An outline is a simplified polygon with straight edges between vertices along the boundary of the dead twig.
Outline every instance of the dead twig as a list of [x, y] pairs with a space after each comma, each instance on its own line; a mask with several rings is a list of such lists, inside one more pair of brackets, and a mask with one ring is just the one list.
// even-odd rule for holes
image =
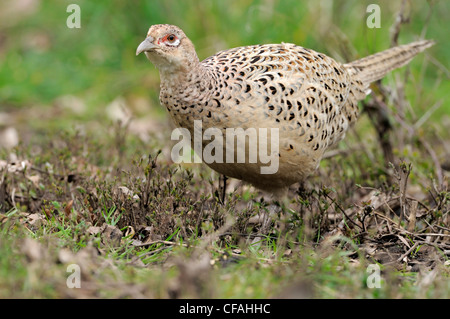
[[450, 234], [432, 233], [423, 233], [413, 232], [409, 231], [397, 226], [399, 224], [394, 221], [388, 217], [380, 213], [375, 211], [374, 213], [388, 222], [398, 231], [401, 233], [407, 234], [416, 237], [430, 236], [435, 237], [441, 237], [450, 238]]
[[359, 228], [364, 231], [364, 227], [360, 225], [359, 225], [350, 218], [339, 204], [332, 198], [331, 198], [327, 192], [323, 192], [325, 196], [331, 200], [336, 206], [344, 215], [351, 223]]
[[156, 240], [149, 242], [135, 245], [133, 246], [140, 247], [150, 246], [156, 244], [161, 244], [171, 246], [179, 246], [188, 247], [190, 246], [184, 243], [180, 243], [168, 241], [162, 240]]
[[391, 47], [397, 46], [398, 44], [398, 39], [402, 25], [405, 24], [409, 23], [410, 20], [409, 11], [407, 16], [406, 14], [406, 0], [402, 0], [401, 6], [396, 18], [394, 25], [392, 26], [390, 31], [391, 33]]
[[409, 255], [412, 251], [416, 249], [419, 244], [417, 241], [412, 247], [408, 249], [405, 253], [398, 258], [395, 262], [400, 262]]
[[411, 163], [407, 163], [409, 164], [402, 162], [399, 167], [400, 170], [397, 170], [394, 166], [394, 172], [398, 181], [398, 184], [400, 192], [400, 205], [401, 211], [398, 223], [398, 227], [400, 228], [401, 222], [404, 216], [408, 216], [406, 214], [406, 192], [408, 180], [410, 174], [412, 169], [412, 167]]
[[416, 217], [418, 206], [418, 202], [416, 201], [412, 201], [410, 202], [409, 217], [409, 221], [407, 229], [408, 231], [413, 232], [415, 228], [416, 222]]

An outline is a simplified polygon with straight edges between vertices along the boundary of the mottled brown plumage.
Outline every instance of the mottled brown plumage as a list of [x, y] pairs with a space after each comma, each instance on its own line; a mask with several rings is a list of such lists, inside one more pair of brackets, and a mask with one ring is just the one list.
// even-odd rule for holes
[[350, 125], [356, 121], [358, 114], [357, 102], [366, 96], [370, 83], [381, 78], [388, 72], [409, 62], [414, 56], [432, 45], [433, 41], [420, 41], [390, 49], [348, 64], [342, 64], [323, 54], [292, 44], [285, 43], [248, 46], [222, 51], [200, 62], [193, 45], [180, 28], [170, 25], [154, 25], [149, 30], [146, 38], [137, 49], [137, 54], [144, 52], [149, 60], [159, 69], [161, 80], [160, 102], [166, 108], [177, 126], [187, 128], [193, 133], [193, 120], [203, 120], [203, 129], [214, 127], [224, 131], [228, 128], [279, 128], [279, 170], [274, 174], [260, 174], [261, 163], [212, 163], [207, 165], [225, 175], [246, 181], [261, 189], [273, 192], [303, 180], [317, 168], [325, 150], [342, 139]]

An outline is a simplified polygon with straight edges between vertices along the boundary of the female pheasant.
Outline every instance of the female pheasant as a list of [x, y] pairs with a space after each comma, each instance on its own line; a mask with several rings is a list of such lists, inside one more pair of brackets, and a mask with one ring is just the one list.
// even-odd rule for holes
[[[200, 62], [193, 44], [179, 27], [165, 24], [151, 26], [144, 41], [137, 48], [136, 55], [142, 52], [159, 69], [161, 81], [160, 101], [167, 109], [177, 126], [188, 129], [193, 137], [195, 120], [202, 120], [203, 129], [216, 128], [222, 131], [225, 137], [227, 128], [258, 128], [278, 129], [278, 140], [267, 139], [271, 151], [275, 150], [279, 168], [274, 174], [261, 174], [261, 167], [268, 164], [259, 160], [255, 162], [250, 161], [248, 152], [243, 162], [229, 161], [206, 163], [213, 169], [222, 174], [248, 182], [260, 189], [274, 193], [283, 192], [289, 185], [303, 180], [317, 168], [325, 150], [344, 138], [347, 129], [356, 121], [358, 114], [357, 102], [368, 95], [370, 83], [382, 78], [387, 72], [406, 64], [418, 53], [433, 45], [433, 41], [424, 40], [396, 47], [347, 64], [342, 64], [325, 55], [303, 47], [286, 43], [246, 46], [222, 51]], [[247, 142], [243, 147], [247, 150], [252, 146]], [[204, 148], [211, 141], [203, 141]]]

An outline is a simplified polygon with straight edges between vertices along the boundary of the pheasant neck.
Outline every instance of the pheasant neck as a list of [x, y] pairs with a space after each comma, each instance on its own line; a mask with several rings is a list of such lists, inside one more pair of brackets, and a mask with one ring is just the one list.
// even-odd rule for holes
[[160, 72], [161, 78], [161, 88], [163, 88], [165, 93], [179, 98], [180, 101], [192, 104], [195, 103], [199, 103], [206, 98], [211, 91], [212, 90], [215, 77], [211, 69], [198, 62], [195, 64], [190, 64], [189, 67], [180, 68], [177, 72]]

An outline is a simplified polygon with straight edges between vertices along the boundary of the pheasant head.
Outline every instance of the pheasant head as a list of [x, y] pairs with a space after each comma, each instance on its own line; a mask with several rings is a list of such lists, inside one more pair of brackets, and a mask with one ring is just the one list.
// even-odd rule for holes
[[144, 41], [137, 47], [136, 55], [137, 55], [144, 51], [147, 57], [159, 70], [162, 75], [166, 74], [167, 75], [176, 73], [189, 71], [199, 63], [199, 61], [194, 46], [181, 29], [176, 26], [164, 24], [160, 24], [151, 26]]

